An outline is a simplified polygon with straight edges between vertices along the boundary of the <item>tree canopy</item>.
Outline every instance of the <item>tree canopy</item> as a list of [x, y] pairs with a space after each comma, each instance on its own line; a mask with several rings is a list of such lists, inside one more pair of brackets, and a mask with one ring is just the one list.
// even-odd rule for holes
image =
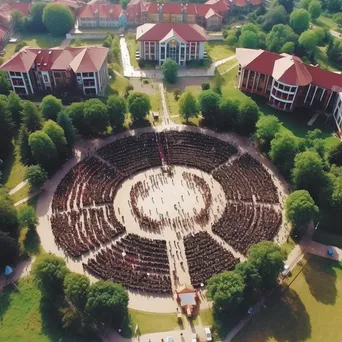
[[270, 9], [264, 16], [260, 16], [258, 20], [262, 25], [262, 27], [265, 31], [269, 32], [272, 28], [274, 26], [278, 24], [287, 24], [288, 22], [288, 14], [283, 6], [279, 5], [280, 6], [275, 6]]
[[308, 12], [304, 9], [296, 9], [291, 13], [290, 18], [290, 25], [292, 28], [295, 33], [300, 34], [308, 29], [310, 24], [310, 16]]
[[18, 225], [17, 213], [14, 207], [12, 202], [6, 197], [4, 196], [0, 196], [0, 228], [2, 232], [8, 233], [13, 237], [17, 238], [19, 223]]
[[259, 40], [257, 33], [256, 33], [252, 31], [245, 31], [244, 33], [243, 31], [239, 38], [239, 45], [242, 47], [249, 48], [253, 49], [258, 48], [258, 44]]
[[74, 24], [74, 17], [70, 9], [66, 5], [57, 3], [50, 3], [46, 5], [43, 11], [43, 22], [46, 27], [51, 34], [55, 36], [61, 36], [67, 33], [73, 28]]
[[173, 84], [174, 83], [177, 81], [178, 71], [178, 64], [173, 60], [169, 58], [165, 60], [162, 66], [162, 70], [164, 79], [169, 83]]
[[144, 119], [147, 115], [151, 109], [151, 105], [149, 97], [145, 94], [140, 92], [131, 92], [129, 96], [128, 97], [128, 107], [134, 121], [138, 121]]
[[35, 210], [32, 206], [25, 206], [18, 211], [18, 220], [21, 227], [24, 228], [34, 229], [36, 226], [38, 222], [38, 219]]
[[33, 4], [32, 5], [30, 9], [30, 15], [28, 19], [28, 22], [26, 26], [30, 31], [37, 32], [46, 32], [46, 27], [43, 22], [43, 13], [44, 9], [47, 4], [43, 2], [37, 2]]
[[256, 124], [258, 120], [259, 115], [258, 114], [258, 107], [255, 102], [251, 99], [250, 98], [246, 98], [241, 102], [239, 106], [239, 110], [237, 120], [237, 127], [236, 129], [239, 134], [248, 136], [254, 133], [256, 128]]
[[59, 112], [63, 109], [62, 102], [61, 100], [52, 95], [48, 95], [43, 98], [43, 99], [40, 105], [40, 109], [43, 116], [46, 120], [52, 119], [52, 120], [56, 121], [57, 116]]
[[29, 145], [29, 133], [25, 125], [21, 125], [19, 132], [19, 136], [18, 140], [19, 144], [19, 150], [20, 158], [21, 162], [25, 165], [29, 165], [33, 163], [33, 158], [31, 150], [31, 148]]
[[279, 131], [281, 126], [279, 120], [276, 116], [272, 115], [268, 115], [266, 116], [262, 116], [258, 121], [256, 124], [257, 129], [255, 135], [256, 139], [261, 146], [264, 151], [268, 151], [270, 149], [270, 145], [271, 141]]
[[318, 19], [320, 16], [322, 12], [322, 5], [320, 1], [316, 0], [312, 1], [311, 1], [308, 8], [309, 13], [312, 19]]
[[91, 131], [90, 126], [89, 128], [86, 122], [85, 123], [84, 112], [84, 102], [74, 102], [67, 107], [66, 110], [67, 115], [70, 117], [74, 126], [81, 135], [86, 136], [90, 135]]
[[108, 112], [109, 116], [109, 120], [112, 126], [115, 127], [121, 127], [124, 123], [125, 119], [125, 115], [127, 112], [127, 103], [125, 99], [124, 98], [117, 95], [113, 95], [108, 98], [107, 105]]
[[23, 109], [22, 102], [20, 98], [15, 92], [11, 91], [7, 97], [7, 106], [9, 111], [10, 111], [13, 123], [18, 127], [19, 127], [22, 121], [21, 114], [21, 113]]
[[26, 127], [29, 132], [33, 132], [42, 128], [43, 121], [38, 109], [32, 102], [28, 101], [23, 101], [22, 105], [23, 107], [22, 113], [23, 123]]
[[84, 104], [84, 117], [85, 123], [92, 134], [95, 135], [103, 133], [106, 129], [108, 125], [109, 119], [106, 105], [98, 99], [89, 99]]
[[244, 295], [245, 285], [242, 277], [240, 273], [231, 271], [225, 271], [210, 278], [207, 283], [207, 294], [209, 298], [213, 300], [214, 304], [214, 308], [219, 312], [230, 312], [235, 309], [243, 301]]
[[318, 43], [318, 38], [315, 32], [313, 31], [306, 31], [302, 33], [299, 38], [299, 45], [306, 50], [309, 55], [313, 54], [314, 51]]
[[211, 121], [216, 115], [219, 112], [220, 98], [219, 94], [212, 90], [206, 90], [201, 92], [199, 99], [199, 103], [201, 111], [203, 116], [206, 120]]
[[9, 80], [5, 71], [0, 70], [0, 94], [7, 95], [9, 94], [11, 87]]
[[57, 117], [57, 124], [64, 130], [64, 134], [68, 145], [70, 150], [72, 148], [75, 136], [75, 129], [72, 123], [72, 121], [70, 117], [65, 113], [67, 112], [63, 110], [61, 111], [60, 111]]
[[189, 118], [193, 117], [197, 117], [199, 112], [199, 105], [196, 98], [194, 96], [190, 91], [185, 91], [181, 96], [178, 103], [179, 103], [179, 112], [182, 117], [188, 121]]
[[68, 299], [79, 309], [83, 310], [86, 304], [88, 294], [89, 290], [90, 284], [89, 278], [87, 276], [76, 273], [70, 272], [65, 276], [64, 281], [64, 292]]
[[328, 160], [330, 164], [334, 164], [338, 166], [342, 166], [342, 142], [340, 141], [339, 141], [336, 143], [329, 149], [328, 154]]
[[67, 156], [68, 152], [68, 145], [65, 137], [64, 130], [55, 122], [51, 120], [49, 120], [44, 123], [43, 130], [43, 132], [47, 134], [49, 136], [56, 148], [58, 156], [60, 160], [64, 160]]
[[1, 253], [0, 264], [0, 269], [3, 270], [7, 265], [11, 265], [14, 266], [19, 256], [19, 246], [17, 240], [11, 236], [10, 235], [10, 234], [0, 230], [0, 249]]
[[32, 188], [39, 188], [45, 183], [48, 178], [48, 174], [46, 172], [41, 166], [37, 165], [33, 165], [26, 169], [24, 178], [27, 180]]
[[8, 155], [12, 141], [14, 124], [13, 124], [10, 112], [8, 109], [7, 102], [3, 101], [5, 100], [0, 100], [0, 158], [2, 158]]
[[235, 130], [238, 124], [238, 115], [240, 103], [239, 101], [235, 99], [231, 99], [228, 97], [222, 97], [220, 101], [218, 120], [217, 124], [219, 128], [224, 128], [230, 130]]
[[278, 53], [284, 48], [285, 44], [291, 44], [292, 42], [291, 48], [294, 49], [294, 44], [298, 41], [298, 37], [294, 32], [290, 26], [282, 24], [278, 24], [278, 25], [273, 26], [271, 31], [267, 34], [266, 39], [266, 46], [268, 50], [274, 52]]

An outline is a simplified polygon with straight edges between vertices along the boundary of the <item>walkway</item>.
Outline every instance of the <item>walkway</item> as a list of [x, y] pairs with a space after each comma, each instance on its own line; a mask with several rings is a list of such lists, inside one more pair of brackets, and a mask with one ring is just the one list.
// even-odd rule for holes
[[28, 181], [26, 180], [24, 180], [15, 187], [9, 191], [9, 195], [13, 195], [14, 194], [21, 189], [27, 184], [28, 184]]
[[[123, 36], [120, 40], [121, 55], [123, 71], [124, 76], [130, 78], [144, 78], [159, 79], [163, 78], [161, 70], [135, 70], [131, 63], [130, 56], [126, 40]], [[221, 60], [215, 62], [207, 69], [194, 69], [180, 68], [178, 71], [178, 77], [207, 77], [214, 76], [215, 69], [220, 65], [225, 63], [235, 58], [237, 56], [233, 55]]]

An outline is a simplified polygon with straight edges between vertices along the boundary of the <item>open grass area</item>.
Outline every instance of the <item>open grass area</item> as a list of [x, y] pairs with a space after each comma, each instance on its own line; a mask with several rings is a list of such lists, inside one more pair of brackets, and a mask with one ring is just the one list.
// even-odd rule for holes
[[138, 45], [134, 34], [129, 34], [125, 36], [125, 39], [127, 43], [127, 46], [129, 51], [131, 63], [134, 68], [138, 67], [138, 62], [136, 59], [135, 55], [138, 48]]
[[22, 164], [20, 160], [19, 150], [17, 145], [13, 146], [13, 150], [9, 152], [9, 156], [4, 160], [3, 173], [3, 179], [5, 187], [10, 190], [12, 189], [24, 180], [24, 175], [27, 167]]
[[342, 248], [342, 236], [337, 234], [336, 234], [326, 231], [319, 229], [317, 230], [315, 230], [315, 231], [312, 238], [313, 240], [318, 242], [324, 244], [337, 247]]
[[[77, 41], [78, 40], [74, 39], [70, 41], [70, 46], [74, 47], [77, 46], [102, 46], [104, 39], [81, 39]], [[77, 44], [79, 41], [80, 45]]]
[[226, 42], [222, 41], [212, 41], [205, 43], [205, 50], [213, 62], [226, 58], [235, 54], [235, 48], [228, 46]]
[[28, 196], [30, 192], [30, 188], [29, 184], [26, 184], [25, 186], [16, 192], [12, 195], [11, 196], [12, 201], [15, 203], [23, 199]]
[[340, 327], [342, 323], [342, 263], [315, 256], [308, 256], [308, 262], [302, 271], [293, 281], [289, 288], [284, 293], [278, 292], [271, 298], [267, 301], [260, 311], [241, 331], [233, 340], [235, 342], [246, 342], [301, 341], [311, 342], [330, 341], [342, 341], [342, 331]]
[[224, 72], [232, 67], [233, 66], [238, 64], [236, 63], [238, 63], [236, 58], [233, 59], [217, 67], [217, 71], [218, 70], [220, 74], [224, 73]]
[[337, 25], [334, 20], [325, 16], [321, 15], [318, 19], [312, 21], [313, 25], [318, 26], [324, 28], [335, 30], [337, 29]]
[[130, 83], [129, 82], [127, 78], [116, 75], [114, 81], [113, 79], [111, 80], [108, 88], [106, 94], [108, 96], [112, 94], [111, 88], [112, 89], [116, 89], [114, 90], [118, 91], [119, 95], [122, 96], [124, 95], [126, 86]]

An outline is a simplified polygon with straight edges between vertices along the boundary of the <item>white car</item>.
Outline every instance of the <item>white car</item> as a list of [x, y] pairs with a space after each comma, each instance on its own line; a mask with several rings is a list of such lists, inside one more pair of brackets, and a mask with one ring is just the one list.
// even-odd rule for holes
[[174, 342], [174, 340], [172, 336], [167, 336], [166, 338], [166, 342]]
[[197, 334], [195, 333], [192, 334], [192, 338], [191, 342], [197, 342]]
[[205, 330], [206, 341], [212, 341], [212, 337], [210, 328], [208, 327], [207, 327], [203, 330]]

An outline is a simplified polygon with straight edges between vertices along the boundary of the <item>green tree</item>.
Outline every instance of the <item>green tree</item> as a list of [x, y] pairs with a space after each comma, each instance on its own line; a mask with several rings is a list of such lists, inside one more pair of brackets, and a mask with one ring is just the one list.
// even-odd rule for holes
[[247, 261], [246, 261], [236, 265], [235, 270], [238, 273], [240, 273], [243, 279], [245, 286], [245, 297], [250, 297], [253, 293], [254, 292], [259, 290], [262, 284], [262, 279], [256, 267], [251, 263]]
[[60, 160], [64, 160], [67, 156], [68, 152], [68, 146], [67, 141], [65, 137], [64, 130], [55, 122], [51, 120], [49, 120], [44, 123], [43, 130], [43, 132], [47, 134], [50, 138], [55, 146]]
[[7, 198], [4, 196], [0, 196], [0, 223], [1, 231], [5, 232], [11, 234], [9, 235], [16, 238], [18, 234], [18, 224], [17, 213], [14, 207], [12, 202]]
[[27, 27], [29, 31], [38, 32], [46, 32], [46, 28], [44, 24], [43, 23], [43, 13], [44, 9], [47, 4], [43, 2], [37, 2], [31, 5], [30, 14], [28, 21]]
[[318, 43], [318, 38], [314, 31], [306, 31], [302, 33], [299, 38], [299, 45], [306, 50], [309, 55], [313, 54], [314, 51]]
[[30, 134], [29, 139], [29, 145], [30, 145], [33, 157], [37, 163], [41, 164], [45, 169], [50, 170], [56, 166], [57, 158], [57, 152], [56, 147], [50, 137], [43, 131], [40, 130]]
[[291, 193], [287, 198], [285, 204], [285, 215], [288, 222], [290, 222], [295, 229], [299, 229], [300, 232], [304, 234], [306, 231], [309, 223], [317, 216], [319, 211], [308, 191], [304, 190], [298, 190]]
[[1, 99], [0, 102], [0, 158], [7, 156], [12, 142], [12, 138], [14, 133], [14, 125], [11, 118], [11, 115], [8, 109], [7, 102]]
[[262, 280], [262, 284], [264, 288], [267, 288], [276, 285], [278, 274], [283, 271], [284, 267], [284, 262], [286, 258], [286, 253], [282, 250], [280, 246], [273, 242], [269, 241], [263, 241], [251, 246], [248, 251], [248, 262], [255, 266]]
[[251, 99], [247, 98], [240, 103], [238, 115], [237, 119], [237, 131], [239, 134], [248, 136], [254, 133], [256, 128], [256, 124], [258, 120], [259, 117], [258, 112], [258, 107], [255, 102]]
[[131, 92], [129, 96], [128, 97], [128, 107], [129, 111], [131, 114], [134, 121], [138, 121], [144, 119], [147, 115], [151, 109], [151, 105], [149, 97], [145, 94], [140, 92]]
[[16, 9], [15, 8], [12, 12], [11, 10], [11, 15], [10, 24], [13, 29], [18, 32], [22, 30], [24, 25], [24, 21], [25, 19], [23, 13]]
[[52, 120], [56, 121], [57, 116], [59, 112], [63, 109], [62, 102], [60, 99], [58, 99], [52, 95], [48, 95], [43, 98], [43, 99], [40, 105], [40, 109], [43, 116], [46, 120], [52, 119]]
[[178, 74], [178, 64], [173, 60], [169, 58], [165, 60], [162, 66], [162, 70], [164, 79], [169, 83], [174, 84], [172, 83], [176, 83]]
[[316, 0], [310, 2], [308, 10], [310, 15], [312, 19], [318, 19], [320, 16], [322, 12], [322, 6], [320, 1]]
[[284, 7], [287, 12], [287, 13], [291, 13], [293, 11], [294, 5], [294, 1], [292, 0], [277, 0], [279, 4], [280, 5]]
[[92, 316], [97, 321], [104, 324], [108, 324], [114, 328], [119, 328], [127, 317], [128, 313], [128, 303], [129, 299], [126, 291], [121, 284], [117, 284], [110, 281], [106, 281], [100, 280], [90, 286], [86, 305], [86, 309], [91, 317]]
[[279, 132], [281, 125], [277, 117], [273, 115], [270, 115], [266, 116], [262, 116], [258, 121], [256, 124], [257, 129], [256, 132], [255, 137], [258, 142], [264, 151], [269, 151], [270, 147], [271, 140], [274, 139], [275, 135]]
[[86, 136], [90, 135], [91, 131], [91, 130], [85, 122], [84, 111], [84, 102], [74, 102], [67, 107], [66, 110], [67, 115], [70, 117], [74, 126], [81, 135]]
[[0, 230], [0, 249], [1, 253], [0, 264], [0, 269], [3, 270], [8, 265], [12, 265], [13, 267], [16, 263], [18, 259], [19, 255], [19, 246], [17, 240], [9, 235], [9, 233], [4, 232]]
[[47, 173], [41, 166], [37, 165], [33, 165], [26, 169], [24, 178], [28, 181], [31, 187], [32, 188], [37, 189], [44, 185], [48, 178], [48, 174]]
[[43, 15], [43, 22], [46, 27], [51, 34], [55, 36], [61, 36], [67, 33], [73, 28], [74, 24], [74, 17], [70, 9], [66, 5], [57, 3], [50, 3], [44, 8]]
[[269, 154], [271, 159], [273, 163], [281, 172], [284, 176], [289, 177], [294, 164], [294, 159], [298, 151], [298, 140], [293, 134], [289, 133], [277, 133], [274, 138], [271, 142], [271, 149]]
[[113, 95], [108, 98], [107, 104], [107, 108], [109, 116], [109, 120], [111, 124], [112, 127], [116, 127], [118, 128], [123, 126], [125, 119], [125, 115], [127, 112], [127, 103], [125, 99], [124, 98], [117, 95]]
[[291, 42], [294, 50], [294, 45], [298, 40], [298, 36], [295, 34], [290, 26], [282, 24], [278, 24], [273, 27], [271, 31], [267, 34], [266, 39], [266, 46], [269, 51], [272, 51], [278, 53], [284, 48], [286, 44], [291, 44]]
[[295, 49], [295, 43], [291, 42], [286, 42], [282, 47], [280, 51], [280, 53], [282, 53], [293, 54]]
[[64, 131], [65, 136], [69, 149], [70, 150], [71, 150], [74, 142], [75, 136], [75, 129], [74, 127], [71, 119], [67, 114], [65, 110], [61, 110], [63, 111], [60, 111], [57, 117], [57, 123]]
[[307, 10], [308, 10], [310, 4], [312, 0], [300, 0], [300, 3], [301, 7]]
[[292, 178], [296, 189], [303, 189], [307, 190], [314, 199], [318, 198], [320, 191], [322, 187], [325, 183], [326, 179], [325, 173], [323, 167], [323, 162], [320, 156], [316, 152], [310, 151], [305, 151], [296, 155], [294, 167], [292, 171]]
[[328, 158], [327, 156], [328, 161], [330, 164], [334, 164], [338, 166], [342, 166], [342, 143], [341, 141], [337, 141], [328, 151]]
[[11, 91], [7, 98], [7, 107], [11, 114], [12, 120], [18, 128], [20, 125], [22, 120], [21, 115], [23, 108], [22, 103], [20, 98], [15, 92]]
[[213, 276], [208, 280], [207, 285], [207, 294], [210, 299], [214, 301], [214, 307], [217, 312], [231, 312], [237, 308], [239, 304], [243, 301], [244, 297], [245, 284], [244, 283], [243, 278], [239, 272], [230, 271], [226, 271], [219, 274]]
[[199, 106], [197, 101], [193, 94], [189, 91], [185, 91], [181, 96], [178, 103], [179, 105], [179, 112], [182, 117], [188, 122], [189, 118], [193, 117], [197, 117], [199, 112]]
[[89, 278], [87, 276], [72, 272], [70, 272], [65, 276], [64, 283], [64, 292], [66, 296], [72, 303], [76, 307], [81, 310], [84, 310], [86, 303], [89, 290], [90, 284]]
[[93, 134], [95, 135], [103, 133], [107, 128], [109, 119], [106, 105], [98, 99], [90, 99], [85, 102], [84, 107], [84, 116], [85, 122]]
[[220, 128], [231, 130], [236, 130], [238, 125], [238, 115], [240, 103], [237, 99], [231, 99], [228, 97], [222, 97], [220, 101], [219, 112], [219, 114], [217, 124], [218, 128], [222, 127]]
[[337, 13], [337, 12], [341, 11], [342, 1], [340, 0], [326, 0], [326, 8], [327, 8], [329, 12], [333, 13]]
[[220, 101], [220, 96], [215, 91], [211, 90], [205, 90], [207, 91], [202, 91], [199, 98], [199, 103], [200, 109], [204, 118], [205, 119], [210, 122], [211, 121], [215, 118], [219, 111]]
[[309, 12], [304, 9], [296, 9], [291, 13], [290, 18], [290, 25], [292, 28], [295, 33], [300, 34], [308, 29], [310, 24], [310, 19]]
[[336, 13], [333, 18], [333, 19], [340, 29], [342, 26], [342, 13]]
[[9, 94], [11, 87], [9, 80], [5, 71], [0, 70], [0, 94], [7, 95]]
[[329, 44], [328, 46], [327, 53], [329, 60], [339, 65], [340, 66], [342, 66], [342, 41], [335, 39], [333, 39]]
[[58, 300], [58, 296], [63, 295], [63, 284], [65, 276], [69, 272], [63, 259], [52, 254], [45, 254], [38, 256], [32, 267], [32, 272], [37, 283], [41, 291], [43, 296], [56, 300]]
[[240, 35], [239, 40], [238, 42], [241, 47], [254, 49], [257, 48], [258, 48], [259, 39], [258, 34], [252, 31], [245, 31]]
[[18, 139], [19, 144], [19, 150], [20, 158], [21, 162], [25, 165], [29, 165], [33, 163], [33, 158], [30, 146], [28, 141], [29, 137], [29, 133], [25, 125], [21, 125], [20, 127]]
[[31, 102], [27, 101], [23, 101], [22, 106], [23, 106], [22, 115], [22, 119], [23, 123], [29, 132], [31, 133], [42, 128], [43, 122], [42, 118], [36, 106]]
[[35, 229], [35, 228], [38, 223], [38, 219], [35, 210], [32, 206], [28, 206], [21, 208], [18, 212], [18, 220], [21, 227], [22, 228], [24, 228]]
[[258, 20], [262, 25], [262, 27], [265, 31], [269, 32], [272, 28], [274, 26], [278, 24], [287, 24], [288, 22], [288, 14], [283, 6], [273, 6], [264, 16], [260, 16]]

